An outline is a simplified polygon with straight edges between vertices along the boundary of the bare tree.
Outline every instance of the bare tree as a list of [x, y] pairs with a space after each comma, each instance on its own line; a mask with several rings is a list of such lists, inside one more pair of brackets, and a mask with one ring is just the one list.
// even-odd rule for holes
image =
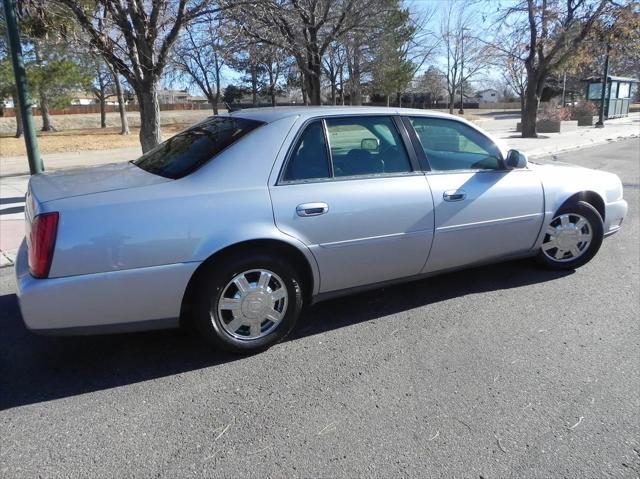
[[473, 34], [473, 22], [472, 15], [476, 14], [467, 10], [468, 3], [461, 0], [450, 0], [441, 22], [440, 31], [446, 62], [445, 76], [449, 107], [449, 112], [453, 114], [456, 93], [461, 86], [472, 79], [480, 70], [487, 66], [487, 59], [488, 47]]
[[415, 92], [416, 93], [422, 96], [422, 108], [432, 107], [447, 94], [446, 85], [443, 73], [434, 66], [429, 66], [425, 72], [417, 78]]
[[130, 131], [129, 127], [125, 100], [122, 85], [119, 74], [110, 67], [112, 75], [117, 98], [120, 118], [121, 122], [121, 135], [129, 135]]
[[[285, 1], [273, 0], [264, 0], [248, 5], [240, 5], [228, 11], [245, 32], [257, 41], [278, 46], [293, 56], [303, 77], [305, 90], [311, 104], [321, 104], [321, 88], [322, 60], [332, 42], [343, 37], [347, 33], [370, 23], [379, 12], [373, 6], [382, 4], [381, 0], [321, 0], [307, 1], [289, 0]], [[225, 0], [233, 6], [232, 0]]]
[[323, 60], [323, 70], [328, 80], [331, 93], [331, 99], [330, 101], [332, 105], [337, 105], [337, 93], [339, 90], [344, 104], [344, 95], [343, 86], [344, 71], [346, 64], [346, 56], [344, 46], [337, 42], [333, 42], [327, 50], [327, 54]]
[[180, 74], [198, 88], [211, 104], [214, 115], [218, 115], [218, 106], [221, 95], [221, 72], [225, 63], [224, 52], [224, 41], [220, 35], [218, 18], [209, 16], [205, 22], [200, 22], [196, 25], [186, 27], [175, 49], [172, 62]]
[[95, 73], [92, 89], [100, 108], [100, 128], [106, 128], [106, 101], [111, 92], [110, 90], [113, 85], [113, 77], [108, 67], [99, 57], [93, 60], [93, 69]]
[[499, 21], [504, 28], [509, 27], [527, 32], [528, 39], [525, 54], [520, 58], [526, 70], [526, 84], [522, 117], [522, 137], [537, 137], [536, 126], [538, 108], [546, 80], [553, 71], [558, 70], [575, 54], [598, 20], [605, 15], [621, 7], [618, 3], [611, 0], [568, 0], [564, 2], [557, 0], [522, 0], [505, 10]]
[[68, 8], [89, 37], [92, 45], [116, 71], [124, 77], [135, 92], [139, 104], [141, 121], [140, 140], [143, 151], [147, 151], [154, 147], [161, 141], [160, 112], [157, 91], [158, 84], [168, 60], [169, 53], [184, 26], [203, 14], [212, 14], [220, 10], [209, 0], [199, 0], [192, 2], [185, 0], [154, 0], [147, 2], [136, 0], [98, 0], [89, 3], [79, 0], [52, 0], [52, 3]]
[[278, 86], [283, 78], [289, 66], [289, 62], [285, 52], [281, 49], [272, 45], [264, 45], [260, 52], [260, 62], [263, 79], [262, 82], [265, 93], [270, 97], [272, 106], [276, 106], [276, 97], [278, 90]]
[[491, 64], [499, 70], [502, 78], [507, 87], [515, 93], [519, 98], [521, 106], [521, 111], [524, 111], [525, 105], [525, 96], [527, 81], [527, 74], [523, 58], [527, 53], [527, 46], [526, 39], [521, 30], [514, 29], [506, 34], [498, 36], [489, 46], [492, 60]]

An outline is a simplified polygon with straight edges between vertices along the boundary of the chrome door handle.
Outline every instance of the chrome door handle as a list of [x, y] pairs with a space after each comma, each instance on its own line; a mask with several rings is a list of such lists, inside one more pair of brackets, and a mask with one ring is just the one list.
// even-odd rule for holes
[[448, 190], [443, 193], [443, 197], [445, 201], [451, 201], [449, 202], [457, 201], [461, 201], [465, 199], [467, 195], [465, 191], [463, 190]]
[[327, 213], [330, 207], [325, 203], [321, 202], [315, 202], [313, 203], [307, 203], [301, 204], [296, 207], [296, 211], [297, 215], [302, 217], [317, 216]]

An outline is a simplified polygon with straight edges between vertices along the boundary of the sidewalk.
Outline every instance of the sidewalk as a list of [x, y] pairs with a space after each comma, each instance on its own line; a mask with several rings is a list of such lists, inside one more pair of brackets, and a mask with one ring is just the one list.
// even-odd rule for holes
[[560, 133], [549, 133], [539, 134], [539, 138], [523, 138], [515, 130], [519, 118], [513, 118], [494, 120], [486, 120], [478, 125], [505, 143], [510, 148], [516, 149], [527, 154], [531, 158], [553, 155], [561, 152], [593, 146], [632, 137], [640, 137], [640, 113], [631, 113], [629, 117], [610, 120], [605, 121], [605, 128], [599, 129], [592, 127], [580, 127], [576, 130]]
[[[506, 118], [494, 119], [485, 119], [480, 123], [481, 127], [508, 145], [525, 153], [531, 158], [556, 154], [565, 151], [593, 146], [632, 137], [640, 138], [640, 113], [635, 113], [626, 118], [607, 121], [604, 130], [591, 127], [581, 127], [577, 130], [563, 133], [544, 134], [535, 139], [523, 139], [515, 131], [515, 126], [518, 119], [516, 115], [510, 115]], [[28, 169], [26, 157], [14, 158], [0, 158], [0, 267], [12, 265], [18, 248], [24, 236], [24, 201], [28, 180]], [[77, 167], [96, 166], [107, 163], [126, 161], [136, 158], [140, 153], [139, 148], [123, 148], [111, 150], [42, 155], [47, 172]]]

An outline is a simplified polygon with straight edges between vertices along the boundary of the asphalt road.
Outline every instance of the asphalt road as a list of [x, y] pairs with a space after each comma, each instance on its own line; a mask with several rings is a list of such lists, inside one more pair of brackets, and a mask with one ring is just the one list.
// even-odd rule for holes
[[637, 477], [640, 473], [640, 438], [639, 207], [640, 141], [635, 139], [562, 155], [560, 160], [616, 172], [623, 180], [631, 211], [621, 232], [607, 240], [594, 261], [572, 273], [547, 273], [526, 260], [484, 267], [323, 303], [307, 311], [294, 336], [261, 355], [239, 358], [210, 351], [195, 338], [175, 331], [87, 338], [48, 338], [33, 336], [24, 329], [19, 316], [11, 269], [0, 269], [0, 477], [178, 477], [195, 476], [236, 477], [484, 477]]

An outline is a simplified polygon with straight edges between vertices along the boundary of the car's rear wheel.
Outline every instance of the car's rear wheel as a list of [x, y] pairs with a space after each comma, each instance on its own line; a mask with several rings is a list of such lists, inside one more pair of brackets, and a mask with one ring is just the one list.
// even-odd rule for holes
[[261, 351], [281, 340], [293, 329], [302, 309], [302, 293], [297, 271], [279, 258], [266, 254], [243, 254], [228, 257], [219, 262], [211, 263], [201, 277], [196, 300], [195, 322], [199, 331], [213, 346], [237, 353], [249, 353]]
[[593, 258], [601, 246], [603, 239], [603, 221], [597, 210], [588, 203], [580, 201], [562, 207], [556, 214], [547, 228], [538, 256], [538, 260], [547, 267], [554, 269], [572, 269], [582, 266]]

